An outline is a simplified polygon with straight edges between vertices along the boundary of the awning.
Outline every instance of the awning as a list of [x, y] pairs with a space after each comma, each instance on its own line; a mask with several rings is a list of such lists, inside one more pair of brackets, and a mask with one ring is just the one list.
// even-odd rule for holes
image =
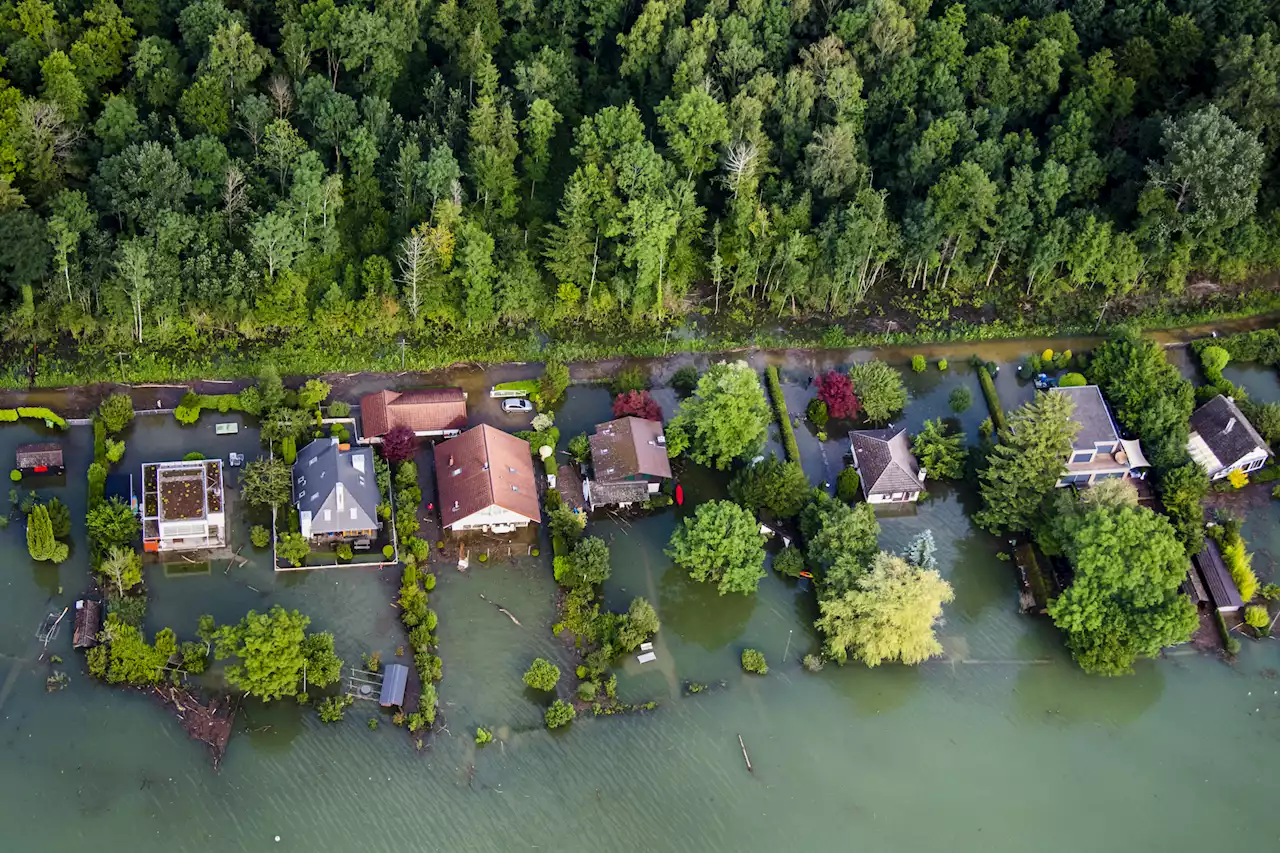
[[1121, 439], [1121, 444], [1127, 457], [1130, 469], [1143, 468], [1151, 467], [1142, 450], [1138, 440], [1125, 440]]

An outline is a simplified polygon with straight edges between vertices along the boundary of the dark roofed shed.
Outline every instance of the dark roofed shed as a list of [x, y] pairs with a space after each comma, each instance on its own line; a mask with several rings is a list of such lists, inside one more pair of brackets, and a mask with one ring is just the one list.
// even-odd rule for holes
[[1224, 562], [1217, 543], [1211, 539], [1207, 539], [1204, 548], [1194, 559], [1203, 577], [1211, 599], [1215, 607], [1222, 612], [1236, 612], [1244, 606], [1238, 590]]

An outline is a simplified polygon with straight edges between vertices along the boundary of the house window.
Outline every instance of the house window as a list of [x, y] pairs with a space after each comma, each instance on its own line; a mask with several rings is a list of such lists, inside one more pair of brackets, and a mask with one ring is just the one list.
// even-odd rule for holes
[[1073, 464], [1085, 464], [1089, 463], [1093, 460], [1094, 454], [1092, 451], [1081, 451], [1073, 453], [1070, 461]]

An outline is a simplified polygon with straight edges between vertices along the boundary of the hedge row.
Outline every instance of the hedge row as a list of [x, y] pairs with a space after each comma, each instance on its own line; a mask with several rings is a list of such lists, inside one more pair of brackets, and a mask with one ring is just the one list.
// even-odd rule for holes
[[769, 391], [780, 427], [781, 438], [787, 458], [793, 462], [800, 463], [800, 456], [798, 446], [791, 423], [785, 399], [783, 395], [777, 368], [771, 365], [766, 368], [766, 379]]
[[986, 401], [991, 414], [993, 423], [997, 430], [1004, 429], [1006, 425], [1005, 416], [994, 382], [993, 378], [985, 365], [978, 365], [977, 370], [981, 387]]
[[47, 421], [62, 429], [67, 427], [66, 421], [50, 409], [43, 407], [20, 407], [16, 409], [0, 409], [0, 422], [16, 422], [20, 417]]

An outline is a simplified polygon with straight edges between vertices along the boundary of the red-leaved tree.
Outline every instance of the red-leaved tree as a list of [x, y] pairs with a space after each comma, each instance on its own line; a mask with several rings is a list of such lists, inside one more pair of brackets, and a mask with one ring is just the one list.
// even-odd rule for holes
[[853, 390], [851, 381], [847, 374], [835, 371], [829, 371], [817, 377], [817, 397], [826, 404], [829, 417], [833, 419], [852, 419], [856, 417], [861, 406]]
[[613, 405], [613, 414], [615, 418], [630, 416], [661, 422], [662, 418], [661, 409], [646, 390], [624, 392], [615, 398]]
[[381, 448], [383, 457], [390, 463], [399, 463], [410, 459], [415, 455], [417, 444], [417, 439], [413, 431], [405, 426], [397, 426], [383, 436]]

